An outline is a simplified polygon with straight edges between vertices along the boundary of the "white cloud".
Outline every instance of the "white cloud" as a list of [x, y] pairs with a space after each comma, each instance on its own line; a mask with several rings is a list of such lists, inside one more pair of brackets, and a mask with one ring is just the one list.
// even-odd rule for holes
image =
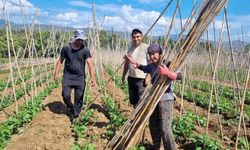
[[34, 5], [26, 0], [9, 0], [8, 2], [13, 4], [14, 5], [19, 6], [30, 7], [34, 7]]
[[231, 20], [239, 21], [242, 22], [247, 23], [247, 21], [249, 25], [250, 23], [250, 15], [244, 15], [238, 16], [233, 15], [229, 16]]
[[69, 27], [80, 28], [89, 27], [90, 25], [90, 21], [91, 13], [89, 12], [70, 11], [69, 11], [68, 12], [60, 13], [61, 14], [52, 15], [48, 16], [49, 18], [47, 22], [49, 24], [51, 24], [61, 26]]
[[17, 14], [21, 14], [22, 9], [27, 15], [29, 15], [36, 13], [34, 12], [38, 10], [39, 10], [39, 9], [29, 2], [25, 0], [21, 0], [19, 3], [19, 0], [10, 0], [5, 3], [1, 2], [0, 4], [0, 8], [4, 8], [3, 7], [8, 11], [10, 15]]
[[[139, 28], [143, 30], [145, 32], [153, 23], [160, 14], [159, 12], [153, 11], [144, 11], [139, 9], [135, 9], [128, 5], [124, 5], [120, 7], [120, 11], [119, 11], [114, 15], [107, 15], [104, 20], [103, 24], [103, 28], [111, 29], [113, 26], [114, 30], [117, 30], [124, 31], [125, 28], [130, 30], [134, 28]], [[158, 22], [157, 26], [165, 26], [167, 23], [166, 18], [161, 18]]]
[[[244, 39], [248, 41], [250, 40], [250, 34], [249, 30], [250, 26], [250, 15], [240, 15], [242, 16], [229, 15], [228, 18], [228, 23], [231, 35], [232, 40], [238, 40], [238, 36], [237, 34], [239, 33], [241, 37], [241, 28], [243, 28], [243, 31], [246, 31], [246, 33], [243, 33]], [[216, 28], [216, 31], [218, 35], [218, 39], [219, 37], [219, 33], [221, 29], [222, 21], [222, 19], [218, 19], [220, 20], [216, 20], [215, 24]], [[228, 38], [226, 32], [227, 32], [226, 28], [226, 24], [224, 22], [224, 34], [226, 35], [225, 39], [228, 40]]]
[[[102, 24], [102, 28], [106, 29], [110, 29], [113, 27], [114, 30], [124, 31], [125, 28], [131, 30], [134, 28], [139, 28], [146, 32], [160, 14], [160, 12], [152, 11], [147, 11], [140, 9], [133, 8], [133, 7], [129, 5], [125, 5], [121, 6], [114, 4], [108, 4], [100, 5], [96, 4], [96, 6], [97, 14], [99, 14], [99, 17], [97, 16], [99, 24]], [[156, 28], [161, 28], [159, 32], [160, 33], [161, 32], [162, 33], [166, 25], [169, 26], [171, 18], [169, 17], [162, 17], [158, 22], [156, 26]], [[92, 3], [89, 3], [81, 1], [72, 1], [68, 4], [75, 6], [79, 6], [84, 7], [90, 9], [92, 9]], [[103, 15], [105, 14], [105, 17], [104, 22], [102, 22], [103, 18], [100, 14]]]
[[248, 31], [245, 35], [245, 37], [249, 39], [250, 37], [250, 31]]
[[105, 17], [105, 19], [103, 23], [103, 28], [109, 29], [110, 31], [111, 27], [115, 28], [115, 30], [120, 30], [120, 31], [124, 30], [125, 24], [126, 24], [125, 22], [121, 17], [117, 16], [111, 17], [113, 16], [109, 16]]
[[[108, 4], [96, 4], [96, 16], [98, 24], [103, 26], [101, 28], [107, 29], [109, 30], [113, 27], [114, 30], [122, 31], [126, 30], [130, 32], [134, 28], [139, 28], [145, 33], [154, 22], [161, 13], [158, 11], [148, 11], [141, 9], [135, 8], [130, 5]], [[47, 8], [46, 11], [38, 8], [31, 3], [27, 0], [21, 0], [24, 9], [29, 19], [30, 23], [34, 17], [35, 12], [38, 10], [39, 12], [37, 19], [39, 23], [46, 24], [51, 24], [64, 26], [77, 27], [86, 27], [91, 26], [92, 18], [92, 3], [77, 0], [68, 2], [71, 6], [66, 9], [57, 8], [56, 10], [50, 9], [52, 8]], [[250, 34], [249, 30], [250, 24], [250, 15], [238, 16], [232, 15], [228, 16], [229, 21], [229, 25], [231, 30], [234, 35], [238, 32], [241, 32], [241, 24], [246, 31], [245, 36], [250, 38]], [[7, 0], [6, 7], [10, 14], [10, 19], [16, 22], [23, 23], [23, 18], [24, 18], [21, 14], [20, 4], [19, 0]], [[168, 30], [171, 22], [172, 16], [163, 15], [153, 29], [154, 35], [166, 35], [165, 30]], [[215, 22], [216, 34], [218, 35], [220, 31], [222, 20], [220, 15]], [[180, 30], [180, 23], [179, 18], [176, 18], [175, 25], [173, 29], [172, 34], [177, 34]], [[151, 3], [163, 1], [164, 0], [139, 0], [139, 2], [144, 3]], [[0, 1], [0, 8], [3, 8], [3, 3]], [[212, 31], [212, 24], [209, 28], [211, 35]], [[183, 25], [187, 19], [188, 18], [183, 18]], [[82, 8], [78, 10], [78, 6]], [[104, 15], [105, 19], [103, 20]]]
[[78, 13], [74, 12], [65, 12], [67, 13], [62, 13], [57, 15], [56, 18], [58, 20], [70, 21], [75, 22], [77, 21], [79, 16], [78, 17]]
[[249, 28], [250, 26], [250, 15], [243, 15], [241, 16], [229, 16], [229, 24], [231, 29], [241, 30], [241, 26], [243, 26], [243, 28]]
[[249, 31], [244, 34], [249, 37], [250, 37], [250, 31]]
[[[39, 8], [34, 6], [33, 4], [26, 0], [9, 0], [5, 2], [7, 3], [3, 3], [3, 1], [0, 2], [0, 8], [5, 8], [5, 9], [9, 15], [10, 22], [11, 21], [12, 21], [16, 23], [22, 24], [23, 23], [31, 23], [33, 19], [37, 19], [33, 17], [39, 17], [36, 15], [44, 16], [48, 15], [48, 12], [42, 12]], [[3, 11], [1, 11], [1, 18], [4, 19], [5, 19], [5, 15]]]

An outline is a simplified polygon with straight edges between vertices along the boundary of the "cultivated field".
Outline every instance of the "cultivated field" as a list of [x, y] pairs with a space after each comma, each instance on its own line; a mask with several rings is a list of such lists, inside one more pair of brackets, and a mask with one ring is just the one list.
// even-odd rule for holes
[[[6, 18], [6, 26], [0, 29], [1, 48], [0, 71], [0, 149], [15, 150], [34, 149], [41, 150], [96, 150], [105, 149], [114, 136], [119, 134], [135, 109], [129, 104], [127, 83], [122, 84], [121, 79], [124, 60], [123, 57], [131, 43], [130, 39], [120, 37], [113, 32], [109, 34], [105, 30], [101, 30], [98, 26], [94, 26], [88, 30], [88, 39], [86, 43], [92, 55], [95, 66], [95, 86], [90, 88], [89, 75], [86, 79], [86, 88], [82, 113], [77, 120], [71, 120], [66, 106], [63, 101], [61, 79], [57, 83], [53, 78], [55, 63], [59, 56], [62, 46], [70, 42], [72, 35], [71, 31], [60, 30], [53, 26], [47, 30], [42, 30], [34, 27], [34, 21], [31, 29], [25, 26], [25, 30], [13, 30], [10, 23]], [[231, 44], [229, 29], [227, 27], [228, 38], [215, 34], [215, 29], [208, 29], [207, 19], [196, 21], [205, 24], [195, 26], [194, 17], [202, 15], [198, 4], [192, 12], [196, 12], [196, 16], [191, 16], [185, 23], [177, 39], [171, 39], [169, 35], [173, 32], [171, 26], [174, 26], [174, 15], [167, 36], [157, 37], [149, 34], [145, 36], [144, 43], [157, 43], [164, 48], [165, 57], [172, 61], [179, 54], [185, 54], [180, 57], [184, 61], [173, 67], [181, 71], [183, 75], [183, 81], [174, 81], [174, 90], [176, 97], [174, 103], [173, 130], [177, 149], [199, 149], [212, 150], [231, 149], [250, 150], [250, 89], [249, 85], [250, 67], [250, 56], [246, 45], [241, 44], [241, 49], [227, 48], [222, 47], [223, 40]], [[139, 145], [133, 145], [130, 149], [134, 150], [153, 149], [153, 144], [147, 121]], [[224, 24], [228, 26], [228, 22], [224, 19], [220, 30], [223, 35]], [[216, 36], [212, 40], [207, 38], [210, 32]], [[216, 14], [208, 19], [212, 22]], [[149, 88], [145, 95], [154, 90]], [[207, 17], [213, 13], [204, 13]], [[201, 30], [194, 32], [196, 27]], [[86, 67], [87, 75], [89, 69]], [[211, 8], [211, 12], [216, 12]], [[239, 42], [243, 43], [239, 37]], [[6, 13], [4, 17], [8, 18]]]

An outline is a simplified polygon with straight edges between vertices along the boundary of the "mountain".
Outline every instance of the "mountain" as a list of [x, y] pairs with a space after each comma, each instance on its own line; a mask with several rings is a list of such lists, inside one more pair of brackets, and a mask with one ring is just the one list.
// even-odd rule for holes
[[[65, 27], [52, 25], [40, 24], [40, 29], [43, 30], [51, 30], [57, 28], [55, 29], [61, 30], [72, 31], [76, 29], [72, 27]], [[24, 25], [22, 24], [17, 24], [13, 22], [10, 21], [11, 27], [14, 30], [20, 30], [24, 29]], [[5, 20], [0, 19], [0, 29], [5, 27]], [[34, 27], [34, 29], [38, 29], [39, 27], [39, 25], [35, 24]], [[28, 27], [27, 23], [26, 26], [27, 27]], [[29, 25], [31, 25], [30, 23]]]
[[[232, 40], [232, 46], [234, 51], [242, 51], [242, 45], [243, 47], [243, 48], [249, 44], [250, 44], [250, 42], [243, 42], [238, 40], [234, 40], [233, 42]], [[230, 44], [227, 40], [226, 42], [223, 42], [223, 48], [227, 50], [230, 50]]]
[[[76, 28], [70, 27], [64, 27], [60, 26], [50, 25], [41, 24], [40, 26], [41, 30], [46, 30], [50, 31], [56, 29], [62, 31], [72, 31], [76, 30]], [[125, 37], [129, 39], [130, 39], [130, 33], [121, 31], [105, 30], [109, 35], [114, 34], [118, 35], [119, 37], [124, 39]], [[232, 43], [234, 51], [241, 51], [242, 47], [242, 42], [241, 42], [238, 40], [233, 40]], [[24, 25], [22, 24], [17, 24], [13, 22], [10, 22], [12, 29], [16, 30], [20, 30], [24, 29]], [[224, 41], [223, 44], [223, 49], [228, 50], [230, 49], [230, 45], [228, 41]], [[5, 27], [5, 20], [1, 19], [0, 20], [0, 29]], [[177, 40], [178, 36], [178, 34], [171, 34], [170, 37], [170, 39], [175, 40]], [[93, 30], [93, 28], [84, 28], [85, 33], [89, 33], [90, 30], [94, 31]], [[243, 46], [250, 44], [250, 42], [245, 42], [244, 41]], [[154, 36], [153, 39], [157, 40], [160, 36]], [[38, 29], [39, 26], [37, 24], [33, 27], [36, 29]], [[199, 39], [201, 40], [200, 41], [205, 42], [207, 41], [203, 39]], [[215, 43], [212, 41], [210, 41], [210, 43]], [[182, 36], [185, 37], [185, 36], [186, 35]], [[218, 42], [217, 43], [218, 45]]]

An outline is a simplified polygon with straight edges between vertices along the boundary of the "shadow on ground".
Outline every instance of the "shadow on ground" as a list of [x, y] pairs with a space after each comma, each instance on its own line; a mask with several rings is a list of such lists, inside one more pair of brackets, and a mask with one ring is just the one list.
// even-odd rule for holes
[[47, 109], [45, 108], [48, 107], [50, 111], [56, 114], [64, 114], [68, 115], [68, 111], [66, 105], [60, 101], [56, 101], [49, 103], [43, 107], [43, 109]]

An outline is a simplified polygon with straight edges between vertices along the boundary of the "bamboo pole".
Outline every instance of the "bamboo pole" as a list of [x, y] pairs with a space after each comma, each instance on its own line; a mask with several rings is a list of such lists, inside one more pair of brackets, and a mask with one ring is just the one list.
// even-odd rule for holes
[[[197, 110], [196, 103], [194, 99], [195, 96], [194, 96], [192, 87], [191, 82], [190, 76], [191, 72], [191, 69], [190, 70], [188, 66], [187, 69], [187, 82], [191, 92], [192, 97], [192, 101], [193, 103], [196, 116], [197, 122], [199, 127], [201, 127], [199, 118], [198, 115], [199, 117]], [[192, 63], [191, 65], [190, 69], [192, 66]]]
[[[218, 62], [222, 48], [221, 49], [222, 43], [222, 39], [224, 31], [224, 21], [223, 19], [221, 27], [220, 36], [219, 43], [217, 49], [217, 53], [215, 63], [213, 68], [212, 66], [213, 71], [212, 72], [212, 81], [210, 93], [210, 97], [208, 109], [207, 119], [206, 128], [206, 134], [208, 134], [209, 122], [210, 116], [211, 106], [213, 98], [213, 94], [215, 87], [215, 77], [217, 69]], [[221, 135], [222, 133], [222, 128], [221, 130]], [[217, 107], [218, 109], [218, 104]], [[217, 112], [218, 114], [218, 111]]]
[[[249, 145], [248, 140], [247, 140], [247, 136], [248, 134], [247, 134], [246, 123], [245, 123], [245, 118], [244, 117], [242, 118], [243, 128], [244, 129], [245, 139], [246, 139], [246, 143], [247, 143], [247, 145]], [[243, 52], [244, 51], [243, 49], [244, 49], [243, 46], [241, 47]], [[239, 38], [239, 41], [241, 41], [240, 38]], [[243, 43], [244, 41], [239, 43]], [[242, 31], [242, 34], [243, 34], [243, 31]], [[247, 77], [246, 77], [246, 80], [247, 80]], [[244, 102], [243, 104], [245, 104]], [[243, 40], [244, 40], [244, 37]], [[243, 30], [243, 29], [242, 29]], [[243, 36], [243, 35], [242, 35]], [[239, 36], [238, 37], [239, 37]], [[243, 45], [243, 44], [242, 44]], [[243, 89], [244, 90], [244, 89]], [[244, 94], [244, 93], [243, 93]]]
[[[106, 148], [109, 149], [123, 149], [127, 147], [133, 138], [138, 133], [138, 129], [140, 129], [145, 123], [147, 121], [154, 110], [160, 99], [165, 92], [169, 85], [171, 81], [165, 78], [159, 78], [156, 82], [151, 89], [149, 93], [145, 99], [138, 104], [133, 113], [126, 123], [120, 131], [126, 131], [124, 132], [118, 132], [115, 136], [109, 143]], [[174, 58], [169, 68], [174, 71], [178, 70], [183, 63], [188, 54], [190, 53], [191, 49], [198, 40], [203, 33], [207, 27], [224, 6], [228, 0], [222, 1], [224, 0], [210, 0], [202, 9], [200, 14], [195, 23], [192, 27], [180, 48], [179, 52]], [[134, 117], [135, 116], [139, 119], [135, 119]]]
[[184, 65], [183, 70], [183, 80], [181, 94], [181, 107], [179, 116], [181, 119], [183, 111], [185, 111], [184, 108], [184, 101], [183, 97], [185, 89], [186, 77], [187, 72], [187, 68], [186, 65]]
[[231, 59], [233, 64], [234, 75], [237, 89], [238, 100], [239, 100], [241, 99], [240, 94], [239, 84], [238, 77], [238, 73], [236, 68], [235, 59], [233, 53], [233, 49], [231, 40], [230, 31], [228, 23], [227, 14], [227, 10], [225, 7], [224, 9], [226, 24], [227, 32], [229, 43], [230, 51], [231, 55]]
[[[241, 100], [241, 98], [239, 84], [238, 77], [238, 73], [236, 68], [235, 59], [233, 53], [233, 49], [231, 40], [230, 31], [227, 18], [227, 10], [225, 7], [224, 9], [226, 21], [227, 33], [229, 41], [230, 52], [231, 56], [232, 64], [233, 62], [234, 77], [236, 85], [238, 98], [239, 102], [239, 106], [245, 105], [243, 104], [245, 103], [241, 104], [243, 102], [239, 100]], [[244, 116], [243, 118], [243, 127], [244, 125]], [[239, 109], [240, 112], [241, 108], [241, 106]], [[237, 149], [237, 144], [235, 148]], [[246, 134], [246, 131], [245, 132]]]
[[8, 14], [8, 11], [6, 7], [6, 5], [7, 1], [5, 0], [3, 0], [3, 10], [5, 18], [5, 24], [6, 36], [7, 40], [8, 56], [9, 60], [10, 74], [12, 86], [13, 93], [15, 102], [16, 109], [16, 113], [18, 113], [18, 107], [16, 101], [17, 101], [16, 96], [16, 89], [14, 81], [13, 72], [13, 67], [11, 59], [11, 55], [10, 44], [9, 32], [8, 17], [7, 18]]
[[[181, 27], [181, 31], [179, 35], [177, 40], [175, 41], [177, 41], [173, 49], [170, 48], [172, 47], [168, 47], [168, 48], [167, 51], [164, 52], [163, 57], [164, 55], [168, 55], [167, 56], [166, 60], [169, 60], [170, 57], [172, 53], [172, 52], [176, 50], [178, 45], [180, 42], [183, 35], [187, 28], [192, 22], [192, 20], [195, 15], [201, 6], [200, 4], [196, 9], [196, 7], [197, 3], [195, 2], [190, 14], [188, 18], [183, 27], [182, 29]], [[167, 47], [166, 47], [168, 43], [168, 41], [166, 41], [166, 46], [165, 44], [164, 49], [166, 49]], [[162, 61], [163, 59], [163, 58], [162, 56]]]
[[[220, 116], [219, 109], [218, 96], [215, 82], [215, 76], [218, 62], [219, 56], [220, 54], [217, 55], [216, 62], [215, 61], [216, 65], [215, 63], [214, 67], [212, 62], [213, 62], [211, 54], [211, 50], [209, 41], [208, 30], [207, 31], [207, 36], [208, 48], [209, 58], [211, 66], [211, 69], [213, 80], [211, 88], [211, 93], [209, 94], [212, 94], [214, 92], [215, 99], [216, 103], [217, 115], [219, 127], [220, 128], [221, 138], [223, 141], [223, 125], [222, 125]], [[223, 32], [224, 24], [224, 20], [223, 20], [221, 28], [221, 32], [220, 41], [222, 41]], [[212, 95], [210, 95], [211, 97], [210, 96], [210, 101], [212, 101]], [[207, 124], [206, 132], [207, 134], [208, 125], [210, 124]], [[218, 48], [218, 52], [219, 54], [220, 45], [218, 46], [219, 50]], [[210, 112], [211, 111], [207, 112], [210, 113]]]
[[[173, 1], [174, 0], [170, 0], [169, 2], [165, 7], [154, 23], [152, 25], [145, 34], [140, 42], [142, 42], [147, 35], [152, 29], [164, 13], [168, 8]], [[81, 114], [84, 114], [85, 112], [91, 105], [95, 100], [96, 98], [100, 96], [100, 94], [98, 94], [93, 100], [93, 102], [86, 106], [84, 110], [83, 110]], [[124, 60], [116, 70], [114, 73], [115, 75], [119, 70], [123, 65], [124, 65], [125, 61]], [[106, 87], [108, 83], [112, 80], [113, 77], [110, 77], [105, 84], [104, 87]], [[135, 49], [130, 53], [131, 55], [136, 48], [135, 46]]]
[[[180, 8], [181, 0], [178, 0], [178, 2], [173, 15], [172, 17], [170, 26], [167, 33], [165, 42], [164, 49], [166, 49], [168, 50], [164, 53], [169, 53], [169, 57], [170, 56], [173, 50], [172, 48], [171, 50], [171, 46], [167, 43], [169, 43], [170, 32], [171, 33], [173, 26], [175, 22], [175, 17], [178, 11], [180, 12]], [[166, 59], [167, 60], [170, 58]], [[182, 30], [182, 27], [181, 28]]]
[[17, 77], [14, 83], [15, 85], [16, 83], [16, 82], [18, 79], [19, 78], [21, 79], [25, 94], [25, 100], [27, 100], [27, 94], [26, 85], [22, 76], [20, 68], [18, 62], [17, 57], [18, 57], [15, 50], [13, 37], [12, 34], [12, 30], [10, 22], [9, 13], [7, 13], [8, 26], [10, 41], [11, 41], [11, 45], [13, 53], [15, 59], [15, 63], [14, 63], [17, 69], [18, 73]]
[[[241, 101], [240, 110], [240, 115], [237, 131], [237, 135], [236, 137], [235, 150], [239, 149], [238, 148], [238, 143], [240, 131], [242, 118], [243, 120], [244, 118], [244, 114], [245, 98], [247, 89], [249, 85], [250, 68], [250, 64], [249, 66], [247, 76], [245, 84], [243, 96]], [[246, 137], [245, 140], [246, 140], [248, 149], [249, 150], [249, 145], [248, 141], [247, 136]], [[246, 130], [245, 132], [245, 136], [246, 134], [247, 135]], [[244, 127], [245, 129], [245, 124]]]

